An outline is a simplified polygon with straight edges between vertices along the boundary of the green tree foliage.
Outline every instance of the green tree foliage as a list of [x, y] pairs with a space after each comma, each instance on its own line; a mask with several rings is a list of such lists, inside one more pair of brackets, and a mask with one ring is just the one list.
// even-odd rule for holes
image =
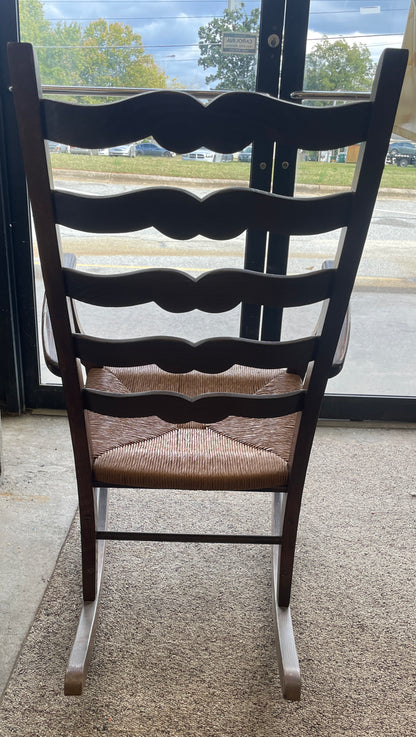
[[223, 32], [230, 31], [242, 33], [243, 32], [258, 33], [260, 9], [253, 9], [250, 14], [246, 14], [243, 3], [240, 9], [232, 10], [225, 10], [222, 18], [215, 18], [198, 30], [200, 55], [198, 64], [205, 69], [216, 68], [216, 72], [209, 74], [206, 78], [206, 83], [210, 85], [217, 81], [216, 89], [249, 90], [255, 90], [256, 57], [236, 54], [224, 54], [221, 50], [221, 41]]
[[78, 48], [82, 42], [82, 27], [77, 23], [72, 22], [68, 24], [61, 22], [57, 24], [51, 24], [51, 28], [48, 36], [44, 41], [45, 48], [36, 48], [41, 73], [41, 77], [45, 84], [58, 85], [78, 85], [80, 81], [78, 69], [78, 56], [79, 52]]
[[19, 5], [20, 35], [21, 40], [25, 42], [31, 42], [37, 49], [37, 53], [39, 65], [44, 73], [48, 84], [50, 77], [48, 50], [44, 47], [51, 44], [52, 24], [44, 18], [43, 6], [41, 0], [20, 0]]
[[105, 20], [101, 19], [91, 22], [84, 29], [80, 23], [74, 22], [69, 23], [61, 22], [55, 24], [45, 19], [42, 0], [20, 0], [19, 5], [20, 30], [21, 40], [31, 42], [36, 50], [43, 84], [52, 85], [73, 85], [166, 88], [169, 81], [168, 77], [156, 64], [151, 55], [145, 53], [141, 36], [135, 33], [129, 25], [117, 23], [108, 24]]
[[[207, 85], [218, 81], [217, 89], [234, 89], [255, 90], [255, 61], [254, 57], [228, 54], [223, 54], [221, 50], [221, 38], [224, 31], [259, 33], [259, 10], [253, 10], [248, 16], [242, 4], [240, 9], [232, 11], [225, 10], [223, 17], [214, 19], [199, 29], [199, 38], [200, 58], [197, 63], [205, 69], [215, 68], [217, 72], [209, 74], [206, 78]], [[375, 67], [368, 47], [364, 44], [356, 42], [350, 45], [343, 38], [332, 42], [325, 36], [306, 57], [304, 89], [317, 90], [368, 91], [371, 87], [375, 71]]]
[[367, 46], [361, 43], [348, 44], [343, 38], [332, 42], [325, 36], [306, 57], [304, 88], [308, 90], [343, 91], [370, 91], [375, 71], [375, 66], [372, 60], [370, 52]]
[[80, 53], [79, 68], [81, 84], [92, 86], [100, 86], [166, 88], [168, 80], [166, 75], [156, 64], [151, 55], [145, 53], [140, 34], [133, 33], [131, 26], [115, 22], [108, 24], [103, 18], [90, 23], [85, 29], [82, 36], [82, 44], [83, 48]]

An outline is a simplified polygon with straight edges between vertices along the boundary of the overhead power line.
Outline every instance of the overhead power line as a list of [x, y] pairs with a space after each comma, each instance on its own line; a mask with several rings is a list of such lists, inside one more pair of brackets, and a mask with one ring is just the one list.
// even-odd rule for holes
[[[335, 11], [311, 11], [309, 15], [326, 15], [341, 14], [345, 14], [352, 13], [356, 15], [360, 15], [362, 11], [358, 10], [337, 10]], [[385, 8], [381, 9], [379, 14], [381, 15], [387, 12], [404, 12], [402, 11], [408, 12], [408, 8]], [[367, 6], [370, 7], [372, 6]]]
[[[191, 3], [196, 4], [201, 3], [205, 4], [214, 3], [218, 5], [218, 0], [181, 0], [181, 4], [184, 3]], [[100, 0], [100, 4], [109, 3], [114, 5], [129, 2], [127, 3], [131, 4], [131, 0]], [[43, 3], [53, 3], [53, 5], [56, 5], [64, 3], [69, 3], [73, 4], [75, 0], [43, 0]], [[152, 0], [152, 4], [167, 3], [173, 3], [177, 4], [177, 0]], [[255, 4], [260, 5], [259, 0], [244, 0], [244, 4]], [[136, 0], [136, 4], [149, 4], [149, 0]]]
[[[105, 17], [104, 20], [109, 21], [123, 21], [164, 20], [179, 20], [198, 19], [202, 20], [210, 18], [215, 19], [223, 18], [223, 15], [205, 15], [201, 16], [197, 15], [190, 16], [192, 15], [177, 16], [160, 16], [116, 17]], [[44, 18], [49, 22], [92, 22], [103, 19], [98, 17], [94, 18], [81, 18]], [[346, 14], [350, 14], [361, 15], [359, 10], [338, 10], [336, 11], [311, 11], [309, 15], [323, 15]], [[409, 8], [388, 8], [380, 11], [380, 15], [389, 12], [393, 12], [397, 13], [402, 12], [407, 12]]]
[[[100, 50], [134, 50], [144, 48], [148, 49], [155, 48], [199, 48], [199, 43], [192, 44], [170, 44], [150, 45], [144, 44], [140, 46], [130, 45], [131, 46], [119, 45], [115, 46], [97, 45], [36, 45], [36, 48], [41, 49], [51, 48], [52, 49], [69, 49]], [[401, 38], [403, 34], [397, 33], [381, 33], [378, 34], [343, 35], [339, 34], [331, 36], [328, 35], [324, 38], [337, 40], [352, 39], [359, 41], [365, 38], [391, 37], [393, 36]], [[306, 41], [314, 41], [318, 42], [323, 39], [308, 37]], [[218, 43], [214, 43], [210, 46], [216, 46], [221, 45]]]
[[[197, 47], [200, 45], [196, 43], [197, 44], [174, 44], [152, 45], [119, 45], [115, 46], [99, 45], [45, 45], [35, 45], [35, 48], [40, 49], [77, 49], [100, 51], [103, 50], [141, 50], [144, 48], [184, 48]], [[217, 44], [210, 44], [213, 45], [220, 45], [219, 43]]]
[[[181, 20], [196, 19], [219, 18], [223, 18], [222, 15], [191, 16], [187, 15], [185, 16], [158, 16], [148, 17], [150, 16], [142, 17], [105, 17], [104, 21], [131, 21], [154, 20], [163, 20], [170, 19]], [[95, 18], [46, 18], [44, 19], [50, 22], [92, 22], [98, 20], [104, 20], [103, 18], [97, 17]]]

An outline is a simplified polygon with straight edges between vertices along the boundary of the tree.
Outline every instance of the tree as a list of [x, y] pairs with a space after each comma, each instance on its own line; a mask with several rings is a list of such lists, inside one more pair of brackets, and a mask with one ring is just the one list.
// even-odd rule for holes
[[205, 69], [216, 68], [216, 72], [209, 74], [206, 78], [207, 85], [218, 81], [216, 89], [249, 90], [255, 90], [256, 56], [233, 54], [224, 54], [221, 50], [221, 40], [223, 32], [229, 31], [242, 33], [243, 32], [258, 33], [260, 9], [253, 9], [248, 16], [242, 3], [241, 8], [234, 10], [225, 10], [222, 18], [215, 18], [198, 30], [200, 55], [198, 64]]
[[141, 37], [129, 25], [116, 22], [108, 24], [103, 18], [90, 23], [84, 30], [82, 38], [82, 48], [80, 52], [79, 69], [81, 84], [89, 86], [140, 87], [157, 88], [166, 88], [169, 77], [155, 64], [152, 56], [145, 53]]
[[[46, 48], [36, 50], [39, 60], [42, 81], [46, 84], [57, 85], [80, 85], [80, 81], [78, 59], [78, 48], [82, 42], [82, 28], [80, 24], [75, 22], [68, 24], [60, 22], [52, 27], [45, 41]], [[42, 57], [38, 56], [42, 51]]]
[[156, 64], [152, 56], [146, 53], [140, 35], [135, 33], [129, 24], [109, 23], [102, 19], [92, 22], [83, 29], [81, 24], [76, 22], [55, 24], [45, 19], [42, 0], [20, 0], [19, 5], [20, 33], [21, 39], [32, 43], [36, 49], [42, 82], [51, 85], [73, 85], [166, 88], [169, 81], [168, 77]]
[[44, 47], [52, 45], [52, 25], [49, 21], [45, 19], [43, 7], [41, 0], [20, 0], [19, 7], [20, 37], [22, 41], [32, 43], [37, 50], [37, 54], [39, 66], [42, 71], [42, 76], [46, 84], [50, 84], [51, 77], [49, 61], [49, 50]]
[[365, 44], [359, 43], [348, 44], [343, 38], [332, 42], [325, 36], [306, 57], [304, 88], [308, 90], [343, 91], [368, 91], [371, 87], [375, 71], [375, 67], [369, 49]]

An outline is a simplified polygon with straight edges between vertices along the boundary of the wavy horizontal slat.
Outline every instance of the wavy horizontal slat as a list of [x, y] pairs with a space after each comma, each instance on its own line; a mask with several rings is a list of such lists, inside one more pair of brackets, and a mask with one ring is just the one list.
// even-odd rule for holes
[[45, 138], [87, 148], [100, 148], [140, 140], [151, 135], [165, 148], [181, 154], [204, 145], [215, 151], [226, 153], [240, 150], [256, 138], [287, 143], [309, 150], [330, 149], [341, 147], [365, 140], [372, 102], [361, 102], [326, 108], [313, 108], [275, 99], [262, 93], [246, 92], [224, 93], [208, 104], [201, 103], [187, 93], [162, 90], [144, 93], [115, 103], [87, 106], [48, 100], [42, 100], [42, 109]]
[[132, 394], [115, 394], [89, 389], [83, 389], [84, 408], [102, 415], [117, 417], [146, 417], [155, 415], [168, 422], [179, 423], [193, 421], [205, 423], [217, 422], [231, 416], [258, 418], [283, 416], [297, 412], [303, 408], [305, 391], [299, 391], [278, 395], [251, 395], [224, 393], [212, 393], [190, 397], [174, 392], [148, 392]]
[[290, 366], [292, 371], [312, 360], [319, 337], [311, 336], [293, 341], [279, 342], [263, 342], [241, 338], [213, 338], [193, 343], [184, 339], [163, 336], [125, 340], [107, 340], [82, 334], [74, 334], [73, 341], [76, 354], [85, 363], [122, 367], [155, 364], [163, 370], [172, 373], [184, 373], [195, 370], [206, 373], [220, 373], [227, 370], [236, 364], [265, 369], [276, 369]]
[[220, 190], [201, 198], [185, 190], [168, 187], [152, 187], [117, 195], [109, 196], [78, 195], [59, 190], [53, 193], [55, 216], [59, 224], [86, 232], [107, 233], [131, 232], [153, 226], [168, 237], [186, 240], [199, 235], [218, 240], [236, 237], [250, 227], [279, 234], [305, 235], [326, 232], [346, 225], [353, 196], [350, 192], [314, 198], [292, 198], [245, 188], [233, 188]]
[[242, 302], [279, 307], [292, 307], [309, 304], [324, 300], [330, 295], [335, 269], [321, 270], [304, 274], [287, 276], [266, 274], [240, 269], [220, 269], [210, 271], [196, 277], [181, 271], [170, 269], [150, 269], [121, 274], [103, 275], [92, 274], [64, 267], [64, 275], [66, 294], [76, 300], [102, 307], [123, 307], [154, 302], [167, 311], [178, 313], [197, 309], [212, 313], [224, 312], [232, 309]]

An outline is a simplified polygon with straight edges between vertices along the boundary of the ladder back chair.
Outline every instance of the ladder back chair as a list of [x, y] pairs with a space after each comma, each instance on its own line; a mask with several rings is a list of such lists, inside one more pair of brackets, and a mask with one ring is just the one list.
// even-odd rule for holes
[[[206, 105], [183, 92], [151, 91], [111, 104], [81, 105], [43, 99], [33, 50], [30, 44], [9, 44], [9, 63], [20, 137], [54, 342], [47, 350], [48, 363], [62, 378], [74, 454], [79, 497], [84, 603], [66, 675], [65, 693], [81, 694], [94, 633], [106, 539], [267, 544], [273, 549], [273, 604], [282, 690], [287, 699], [300, 699], [300, 674], [290, 615], [290, 596], [298, 521], [306, 472], [320, 407], [328, 378], [342, 366], [342, 359], [334, 359], [356, 275], [380, 181], [407, 59], [406, 51], [389, 49], [382, 56], [369, 100], [330, 108], [310, 108], [257, 93], [225, 93]], [[295, 198], [243, 187], [226, 188], [201, 198], [177, 187], [155, 186], [111, 196], [95, 196], [69, 192], [53, 187], [47, 140], [96, 150], [149, 137], [179, 155], [203, 145], [222, 154], [239, 151], [256, 139], [288, 144], [307, 150], [325, 150], [362, 143], [351, 189], [324, 197]], [[341, 229], [336, 258], [327, 268], [296, 275], [277, 275], [237, 268], [214, 269], [195, 278], [178, 270], [157, 268], [103, 276], [80, 271], [62, 254], [59, 226], [97, 233], [135, 232], [151, 226], [170, 238], [187, 240], [199, 234], [215, 240], [231, 239], [249, 229], [288, 235], [309, 235]], [[243, 304], [282, 308], [321, 303], [320, 317], [313, 334], [285, 341], [213, 336], [194, 343], [181, 337], [151, 336], [125, 340], [99, 338], [81, 332], [74, 303], [84, 302], [100, 308], [152, 303], [176, 314], [198, 310], [216, 314]], [[108, 530], [106, 526], [107, 492], [113, 487], [273, 492], [274, 506], [271, 534], [257, 536]]]

